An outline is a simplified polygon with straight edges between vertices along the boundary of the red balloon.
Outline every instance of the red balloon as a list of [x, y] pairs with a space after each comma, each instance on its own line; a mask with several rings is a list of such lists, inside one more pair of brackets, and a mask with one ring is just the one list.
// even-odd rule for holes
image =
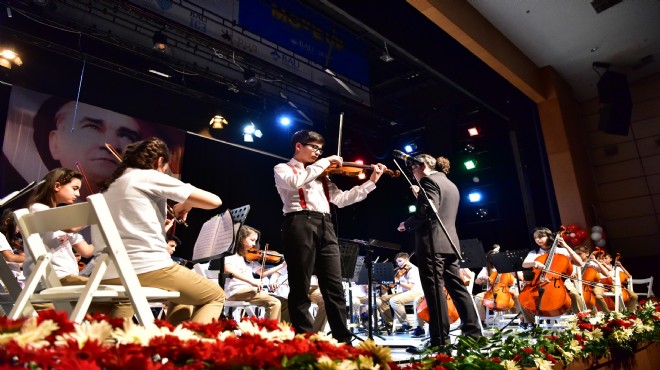
[[573, 246], [577, 246], [581, 244], [581, 240], [579, 238], [575, 237], [576, 238], [571, 238], [568, 240], [569, 244]]
[[566, 226], [566, 230], [570, 233], [574, 233], [577, 230], [581, 228], [578, 225], [574, 224], [568, 224], [570, 225]]
[[587, 231], [583, 229], [580, 229], [575, 231], [575, 237], [580, 239], [582, 240], [586, 239], [589, 235]]

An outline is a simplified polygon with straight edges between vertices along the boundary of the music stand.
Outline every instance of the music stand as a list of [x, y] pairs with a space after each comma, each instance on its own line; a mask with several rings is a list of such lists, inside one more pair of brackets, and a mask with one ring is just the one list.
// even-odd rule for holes
[[[491, 255], [491, 261], [498, 273], [514, 273], [525, 270], [532, 270], [523, 268], [522, 263], [530, 251], [526, 249], [520, 249], [522, 250], [502, 251]], [[515, 316], [500, 330], [502, 330], [509, 326], [513, 321], [519, 317], [522, 312], [520, 312]], [[521, 291], [520, 280], [515, 275], [519, 292]]]
[[470, 239], [460, 240], [460, 245], [462, 256], [460, 263], [460, 267], [469, 269], [474, 268], [481, 268], [486, 266], [486, 255], [484, 251], [483, 246], [480, 240], [475, 238], [476, 239]]
[[[348, 241], [340, 240], [338, 244], [339, 244], [341, 263], [341, 275], [348, 283], [349, 288], [348, 290], [349, 306], [350, 322], [353, 323], [353, 299], [350, 287], [351, 280], [354, 280], [356, 273], [356, 267], [358, 259], [359, 248], [359, 244]], [[360, 265], [360, 269], [362, 267], [363, 259]]]

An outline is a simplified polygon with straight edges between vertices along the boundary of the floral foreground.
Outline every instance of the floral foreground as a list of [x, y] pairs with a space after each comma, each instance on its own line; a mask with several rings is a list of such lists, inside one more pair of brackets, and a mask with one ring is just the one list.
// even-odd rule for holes
[[528, 333], [513, 335], [509, 332], [496, 332], [491, 339], [483, 337], [478, 341], [462, 339], [434, 355], [430, 354], [405, 365], [392, 364], [389, 348], [377, 346], [371, 341], [361, 342], [354, 347], [341, 344], [325, 334], [296, 335], [288, 325], [262, 319], [224, 320], [205, 325], [188, 323], [175, 327], [164, 321], [157, 321], [155, 327], [145, 328], [128, 321], [95, 317], [82, 324], [70, 323], [65, 314], [52, 311], [43, 311], [36, 317], [14, 321], [0, 318], [0, 368], [63, 369], [253, 369], [509, 369], [535, 368], [550, 369], [557, 364], [566, 365], [579, 359], [624, 358], [643, 343], [660, 340], [660, 304], [648, 301], [636, 314], [626, 315], [621, 314], [581, 313], [570, 320], [565, 331], [558, 332], [536, 329]]

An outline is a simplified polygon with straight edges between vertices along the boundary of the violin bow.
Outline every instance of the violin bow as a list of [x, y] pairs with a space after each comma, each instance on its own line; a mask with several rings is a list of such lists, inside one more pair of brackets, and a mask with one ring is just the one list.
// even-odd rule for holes
[[78, 170], [82, 175], [86, 185], [90, 194], [94, 194], [87, 177], [81, 164], [79, 163], [81, 162], [76, 161], [75, 164]]
[[264, 251], [262, 257], [261, 269], [260, 278], [260, 287], [263, 287], [263, 279], [265, 271], [265, 264], [267, 256], [269, 244], [267, 243], [266, 242], [264, 249]]
[[341, 158], [341, 146], [342, 140], [343, 124], [343, 120], [344, 112], [341, 112], [340, 115], [339, 122], [339, 126], [338, 143], [337, 156], [340, 156]]
[[118, 151], [110, 144], [109, 143], [105, 143], [105, 146], [110, 152], [117, 160], [120, 164], [122, 162], [122, 158]]

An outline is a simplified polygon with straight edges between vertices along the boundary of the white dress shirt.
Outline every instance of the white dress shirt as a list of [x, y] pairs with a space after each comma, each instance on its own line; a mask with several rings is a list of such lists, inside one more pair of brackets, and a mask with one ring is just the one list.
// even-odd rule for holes
[[[283, 213], [289, 213], [303, 210], [298, 189], [302, 188], [307, 210], [330, 214], [330, 208], [323, 187], [323, 182], [317, 177], [331, 164], [325, 157], [306, 167], [299, 161], [292, 159], [287, 163], [280, 163], [274, 167], [275, 179], [275, 184], [283, 203]], [[375, 189], [376, 185], [370, 180], [347, 191], [339, 190], [335, 184], [328, 179], [329, 201], [341, 208], [365, 199], [369, 193]], [[292, 165], [295, 169], [295, 174]]]

